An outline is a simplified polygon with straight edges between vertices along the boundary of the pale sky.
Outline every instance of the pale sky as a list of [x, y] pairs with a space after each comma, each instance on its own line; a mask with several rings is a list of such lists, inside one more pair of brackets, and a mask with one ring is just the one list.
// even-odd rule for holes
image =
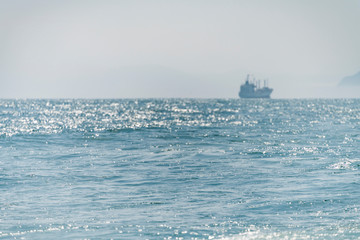
[[273, 98], [360, 97], [360, 89], [336, 86], [342, 78], [360, 72], [360, 0], [162, 0], [97, 0], [0, 0], [0, 98], [138, 98], [161, 97], [224, 98], [236, 98], [240, 86], [248, 72], [260, 79], [268, 79], [270, 87], [274, 87]]

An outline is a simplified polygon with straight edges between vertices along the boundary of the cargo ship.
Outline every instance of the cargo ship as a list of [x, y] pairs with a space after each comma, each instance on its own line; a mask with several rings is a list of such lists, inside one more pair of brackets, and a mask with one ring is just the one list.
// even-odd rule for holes
[[250, 82], [250, 77], [248, 74], [245, 82], [246, 83], [240, 86], [239, 97], [242, 98], [270, 98], [271, 92], [272, 94], [273, 89], [268, 87], [267, 84], [267, 83], [264, 79], [264, 85], [262, 88], [260, 85], [260, 81], [252, 80], [254, 81]]

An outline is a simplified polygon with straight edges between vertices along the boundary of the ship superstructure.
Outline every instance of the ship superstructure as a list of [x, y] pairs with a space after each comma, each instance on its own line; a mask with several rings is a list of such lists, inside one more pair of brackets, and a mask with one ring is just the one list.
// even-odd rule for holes
[[271, 92], [272, 94], [273, 89], [268, 87], [267, 85], [267, 81], [264, 80], [264, 85], [262, 88], [260, 85], [260, 81], [256, 81], [255, 78], [251, 83], [250, 81], [250, 77], [248, 74], [245, 83], [246, 84], [241, 85], [239, 93], [239, 97], [244, 98], [270, 98]]

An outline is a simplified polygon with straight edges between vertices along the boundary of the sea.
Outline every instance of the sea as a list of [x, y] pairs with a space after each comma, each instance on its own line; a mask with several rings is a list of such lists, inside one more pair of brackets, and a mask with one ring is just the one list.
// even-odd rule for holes
[[227, 240], [256, 239], [360, 239], [360, 99], [74, 99], [54, 100], [21, 99], [17, 100], [0, 100], [0, 239], [220, 239]]

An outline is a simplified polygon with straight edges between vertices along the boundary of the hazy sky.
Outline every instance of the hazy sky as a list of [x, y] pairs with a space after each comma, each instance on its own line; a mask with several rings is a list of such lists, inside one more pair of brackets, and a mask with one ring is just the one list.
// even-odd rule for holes
[[343, 77], [360, 72], [360, 0], [184, 0], [174, 1], [100, 0], [96, 1], [86, 0], [0, 0], [0, 98], [101, 98], [158, 97], [215, 97], [236, 98], [239, 87], [248, 72], [262, 79], [267, 78], [274, 89], [273, 98], [338, 97], [360, 97], [360, 89], [336, 87]]

